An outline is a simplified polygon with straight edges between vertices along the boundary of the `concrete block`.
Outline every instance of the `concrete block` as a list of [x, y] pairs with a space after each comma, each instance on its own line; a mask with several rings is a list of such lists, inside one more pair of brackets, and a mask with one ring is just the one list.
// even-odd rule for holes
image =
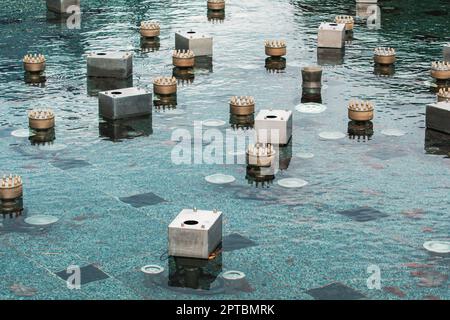
[[356, 3], [366, 3], [375, 4], [379, 1], [377, 0], [356, 0]]
[[450, 43], [449, 43], [445, 45], [443, 51], [443, 55], [444, 61], [450, 62]]
[[427, 105], [426, 110], [426, 126], [427, 128], [450, 134], [450, 102], [439, 102], [433, 104]]
[[69, 7], [75, 5], [79, 7], [80, 5], [80, 0], [46, 0], [47, 10], [62, 14], [68, 13], [67, 10]]
[[169, 256], [196, 258], [203, 259], [208, 259], [209, 255], [215, 250], [222, 241], [222, 213], [218, 211], [212, 211], [192, 209], [183, 209], [175, 219], [171, 223], [168, 228], [169, 246]]
[[256, 139], [258, 143], [268, 143], [284, 145], [288, 144], [289, 140], [291, 139], [292, 133], [292, 111], [286, 110], [261, 110], [258, 114], [255, 120], [255, 125]]
[[87, 58], [87, 73], [88, 77], [101, 77], [112, 78], [127, 79], [132, 75], [133, 71], [133, 57], [132, 53], [126, 52], [97, 52], [95, 53], [90, 53]]
[[113, 120], [148, 115], [152, 113], [152, 95], [145, 90], [134, 87], [110, 91], [100, 92], [98, 97], [99, 103], [99, 114], [105, 118]]
[[321, 23], [318, 32], [318, 48], [343, 48], [345, 45], [345, 24], [329, 23]]
[[196, 57], [203, 56], [213, 56], [213, 38], [210, 36], [192, 30], [190, 31], [180, 31], [176, 32], [175, 37], [175, 50], [192, 50]]

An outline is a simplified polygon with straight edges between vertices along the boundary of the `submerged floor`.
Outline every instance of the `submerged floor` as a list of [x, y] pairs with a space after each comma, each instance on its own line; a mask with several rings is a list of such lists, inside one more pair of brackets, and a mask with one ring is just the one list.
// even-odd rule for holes
[[[355, 14], [355, 1], [278, 1], [260, 0], [229, 3], [223, 21], [208, 20], [205, 1], [180, 1], [162, 6], [159, 1], [83, 1], [81, 30], [67, 30], [64, 24], [47, 15], [43, 2], [14, 0], [1, 14], [2, 36], [0, 43], [0, 171], [20, 174], [25, 181], [24, 212], [21, 217], [0, 219], [0, 299], [188, 299], [206, 296], [210, 299], [308, 299], [319, 298], [424, 299], [450, 299], [448, 276], [450, 257], [429, 255], [421, 246], [427, 240], [449, 240], [450, 174], [449, 137], [424, 130], [425, 104], [435, 101], [429, 70], [431, 61], [442, 59], [442, 45], [450, 40], [447, 33], [449, 8], [447, 1], [434, 1], [432, 5], [421, 1], [383, 1], [381, 30], [369, 29], [362, 20], [357, 20], [353, 41], [348, 42], [344, 59], [318, 60], [315, 42], [318, 23], [340, 14]], [[173, 165], [170, 156], [174, 143], [170, 137], [175, 128], [192, 129], [194, 120], [218, 119], [228, 123], [219, 130], [229, 129], [228, 98], [233, 95], [253, 95], [257, 101], [257, 109], [268, 107], [294, 110], [292, 154], [288, 168], [278, 173], [272, 184], [264, 189], [246, 180], [246, 165]], [[154, 76], [172, 74], [171, 55], [176, 30], [191, 28], [209, 33], [214, 37], [213, 67], [196, 68], [194, 80], [179, 87], [176, 109], [171, 111], [154, 110], [152, 120], [125, 124], [120, 130], [131, 139], [110, 139], [115, 130], [98, 119], [96, 85], [86, 80], [85, 52], [99, 50], [129, 50], [135, 52], [133, 85], [151, 89]], [[183, 289], [167, 279], [172, 260], [167, 259], [167, 226], [182, 208], [194, 207], [205, 209], [218, 208], [224, 212], [224, 251], [202, 279], [205, 290]], [[318, 134], [324, 131], [348, 132], [347, 101], [363, 97], [376, 103], [372, 138], [324, 141]], [[11, 131], [27, 128], [26, 110], [36, 107], [52, 107], [58, 115], [53, 147], [40, 146], [11, 135]], [[317, 63], [325, 64], [322, 99], [328, 110], [319, 114], [303, 114], [295, 110], [301, 99], [300, 67]], [[20, 60], [28, 52], [41, 52], [48, 57], [45, 85], [26, 85]], [[281, 72], [267, 72], [262, 41], [269, 38], [285, 38], [288, 44], [287, 67]], [[394, 75], [381, 77], [374, 73], [371, 50], [378, 45], [395, 46], [399, 58]], [[143, 53], [136, 25], [143, 19], [161, 20], [162, 32], [159, 49]], [[210, 276], [229, 269], [245, 272], [248, 285], [239, 292], [227, 292], [220, 277], [210, 283]], [[89, 281], [79, 290], [67, 290], [63, 272], [71, 264], [82, 266]], [[167, 270], [161, 282], [145, 283], [140, 267], [157, 263]], [[34, 227], [24, 222], [25, 218], [42, 214], [54, 216], [60, 219], [49, 227]], [[377, 265], [381, 272], [381, 290], [368, 290], [368, 266]], [[204, 177], [216, 173], [232, 175], [237, 181], [225, 186], [209, 184]], [[284, 189], [276, 181], [288, 177], [304, 179], [310, 183], [301, 189]], [[388, 136], [381, 133], [388, 129], [402, 130], [405, 136]], [[308, 152], [315, 156], [308, 159], [296, 155]]]

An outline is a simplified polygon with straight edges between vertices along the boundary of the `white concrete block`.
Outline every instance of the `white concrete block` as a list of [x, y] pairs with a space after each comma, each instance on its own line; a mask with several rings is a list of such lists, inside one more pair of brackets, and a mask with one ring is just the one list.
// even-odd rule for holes
[[176, 32], [175, 37], [175, 44], [176, 50], [192, 50], [196, 57], [205, 56], [213, 56], [213, 38], [205, 34], [191, 30], [189, 31], [180, 31]]
[[101, 77], [114, 78], [125, 79], [131, 76], [133, 72], [133, 57], [132, 53], [128, 52], [96, 52], [94, 53], [90, 53], [87, 58], [87, 73], [88, 77]]
[[426, 106], [426, 128], [432, 129], [449, 134], [450, 134], [450, 102], [442, 102], [434, 103]]
[[255, 120], [255, 126], [256, 138], [257, 142], [262, 143], [268, 143], [284, 145], [288, 143], [291, 138], [292, 134], [292, 111], [286, 110], [261, 110], [258, 114]]
[[126, 88], [110, 91], [100, 92], [98, 97], [99, 103], [99, 114], [105, 118], [113, 120], [148, 115], [152, 113], [152, 95], [143, 89], [132, 87], [130, 88]]
[[321, 23], [318, 32], [318, 48], [343, 48], [345, 45], [345, 24], [329, 23]]
[[168, 228], [169, 246], [169, 256], [186, 257], [204, 259], [208, 259], [209, 255], [215, 250], [222, 241], [222, 212], [218, 211], [214, 211], [191, 209], [183, 209], [175, 219], [171, 223]]

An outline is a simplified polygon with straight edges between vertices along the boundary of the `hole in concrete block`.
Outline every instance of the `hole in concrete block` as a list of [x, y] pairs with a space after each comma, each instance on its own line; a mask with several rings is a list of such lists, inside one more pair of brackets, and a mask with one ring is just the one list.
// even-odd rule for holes
[[200, 222], [193, 220], [188, 220], [183, 222], [185, 223], [183, 224], [190, 225], [196, 225]]
[[110, 93], [114, 95], [118, 95], [122, 94], [122, 92], [116, 91]]
[[337, 24], [335, 23], [331, 23], [328, 25], [333, 26], [337, 26]]
[[106, 53], [97, 53], [96, 55], [102, 56], [106, 55]]
[[191, 31], [186, 32], [189, 34], [194, 34], [197, 32], [191, 30]]
[[266, 118], [273, 119], [277, 118], [277, 116], [275, 115], [269, 115], [267, 116], [266, 117]]

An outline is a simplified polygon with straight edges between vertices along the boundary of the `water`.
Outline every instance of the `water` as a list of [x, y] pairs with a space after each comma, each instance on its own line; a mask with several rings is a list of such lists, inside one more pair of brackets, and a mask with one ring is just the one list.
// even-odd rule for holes
[[[324, 65], [322, 100], [328, 110], [319, 114], [304, 114], [294, 110], [301, 102], [300, 67], [317, 63], [316, 34], [318, 24], [339, 14], [355, 14], [355, 1], [280, 1], [258, 0], [242, 2], [230, 1], [223, 22], [209, 21], [204, 1], [180, 1], [163, 4], [159, 1], [83, 1], [81, 30], [67, 30], [64, 24], [47, 15], [43, 2], [12, 0], [0, 16], [2, 35], [0, 42], [0, 151], [1, 171], [21, 174], [25, 183], [23, 215], [15, 219], [7, 216], [0, 225], [0, 298], [19, 298], [16, 288], [24, 286], [31, 297], [49, 299], [126, 298], [179, 299], [192, 298], [313, 299], [312, 290], [338, 281], [370, 299], [391, 299], [450, 298], [448, 287], [449, 257], [433, 256], [421, 247], [426, 240], [449, 240], [448, 218], [450, 179], [447, 137], [425, 130], [425, 104], [436, 100], [430, 86], [429, 63], [442, 57], [442, 45], [448, 41], [448, 3], [444, 1], [421, 1], [383, 2], [381, 30], [370, 30], [362, 20], [357, 19], [353, 41], [347, 45], [343, 63]], [[272, 107], [292, 110], [295, 116], [291, 155], [307, 151], [314, 154], [312, 159], [284, 156], [284, 168], [264, 188], [246, 180], [246, 165], [174, 165], [169, 158], [175, 143], [171, 135], [175, 128], [192, 129], [193, 121], [217, 120], [229, 123], [228, 99], [233, 95], [253, 95], [258, 109]], [[118, 50], [135, 52], [133, 85], [151, 89], [153, 77], [172, 74], [171, 51], [174, 47], [174, 31], [193, 29], [214, 35], [214, 66], [195, 70], [194, 79], [179, 86], [176, 111], [154, 110], [152, 120], [109, 127], [97, 116], [96, 84], [86, 81], [85, 54], [91, 51]], [[235, 242], [241, 244], [223, 252], [212, 265], [200, 266], [208, 274], [197, 283], [204, 290], [194, 290], [176, 275], [169, 275], [173, 261], [165, 259], [167, 226], [182, 209], [196, 206], [200, 209], [218, 209], [224, 212], [224, 235], [239, 235]], [[318, 133], [326, 131], [348, 132], [346, 104], [350, 99], [373, 100], [376, 109], [372, 137], [364, 139], [321, 140]], [[10, 136], [12, 131], [27, 128], [26, 110], [39, 107], [53, 108], [57, 115], [54, 148], [42, 147], [26, 138]], [[46, 84], [26, 85], [20, 60], [29, 51], [47, 55]], [[271, 73], [266, 70], [263, 41], [280, 37], [287, 41], [286, 70]], [[396, 47], [398, 59], [393, 77], [374, 75], [372, 48], [379, 45]], [[159, 50], [141, 51], [137, 26], [142, 19], [158, 19], [162, 25]], [[87, 266], [93, 281], [83, 285], [81, 290], [69, 290], [58, 273], [71, 265]], [[231, 270], [245, 272], [247, 283], [230, 292], [219, 273]], [[35, 215], [52, 215], [60, 220], [46, 229], [24, 225], [23, 219]], [[167, 270], [161, 280], [147, 282], [140, 268], [150, 264], [160, 265]], [[212, 185], [203, 178], [218, 172], [236, 177], [236, 181], [227, 185]], [[379, 266], [382, 290], [370, 290], [367, 285], [371, 265]], [[285, 178], [304, 179], [310, 183], [301, 189], [285, 189], [275, 182]], [[380, 133], [387, 129], [402, 130], [404, 136], [386, 136]], [[227, 125], [215, 129], [225, 132]]]

